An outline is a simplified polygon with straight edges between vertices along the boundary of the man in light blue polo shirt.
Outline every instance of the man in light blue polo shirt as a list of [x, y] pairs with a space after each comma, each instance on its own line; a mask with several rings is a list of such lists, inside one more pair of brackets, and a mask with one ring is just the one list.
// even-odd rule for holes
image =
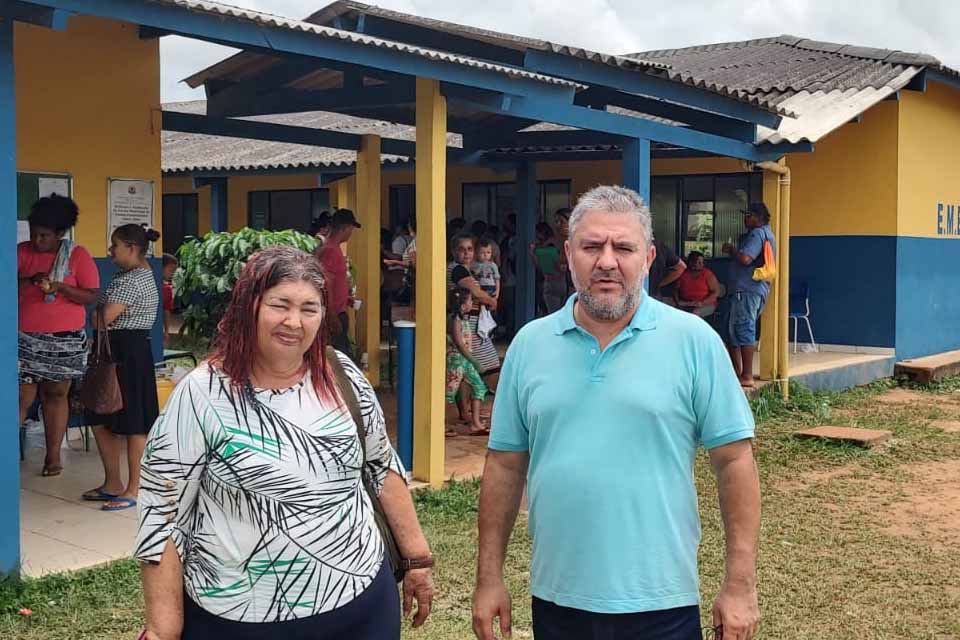
[[473, 611], [473, 629], [480, 640], [494, 639], [493, 621], [498, 618], [501, 635], [510, 633], [511, 604], [502, 573], [505, 550], [527, 481], [533, 551], [531, 578], [534, 635], [537, 640], [692, 640], [701, 638], [697, 557], [700, 529], [692, 467], [698, 446], [707, 448], [717, 477], [727, 541], [726, 578], [713, 606], [713, 625], [723, 627], [725, 640], [750, 640], [759, 621], [754, 570], [760, 513], [759, 485], [751, 445], [755, 423], [721, 340], [701, 318], [665, 306], [643, 293], [642, 283], [655, 256], [649, 211], [635, 192], [619, 187], [598, 187], [583, 195], [572, 214], [566, 251], [577, 293], [562, 310], [524, 326], [509, 349], [498, 386], [480, 501], [478, 574]]

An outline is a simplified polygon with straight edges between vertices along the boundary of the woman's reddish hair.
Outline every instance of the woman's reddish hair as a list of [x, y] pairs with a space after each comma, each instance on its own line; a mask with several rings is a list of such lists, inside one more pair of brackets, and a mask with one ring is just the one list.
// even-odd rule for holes
[[320, 328], [315, 339], [303, 356], [310, 371], [316, 394], [323, 399], [336, 399], [338, 395], [326, 361], [326, 348], [328, 340], [328, 297], [322, 268], [314, 256], [293, 247], [279, 245], [266, 248], [250, 257], [234, 287], [230, 301], [219, 324], [210, 363], [229, 377], [231, 387], [241, 392], [250, 381], [253, 362], [256, 356], [257, 330], [260, 303], [266, 291], [284, 282], [304, 281], [313, 284], [320, 293], [324, 312]]

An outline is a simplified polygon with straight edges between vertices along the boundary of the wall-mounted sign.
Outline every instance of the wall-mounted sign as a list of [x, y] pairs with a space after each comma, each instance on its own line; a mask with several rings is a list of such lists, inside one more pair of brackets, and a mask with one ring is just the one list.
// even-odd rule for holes
[[109, 246], [110, 237], [116, 228], [128, 224], [145, 225], [149, 228], [153, 228], [154, 210], [154, 182], [147, 180], [125, 179], [116, 179], [110, 178], [108, 182], [108, 212], [107, 241]]
[[944, 236], [960, 236], [960, 204], [953, 204], [937, 203], [937, 235]]

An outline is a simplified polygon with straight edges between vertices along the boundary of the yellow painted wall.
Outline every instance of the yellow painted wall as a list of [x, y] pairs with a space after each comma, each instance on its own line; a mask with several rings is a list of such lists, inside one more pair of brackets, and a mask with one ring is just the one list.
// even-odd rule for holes
[[[935, 82], [928, 82], [926, 93], [907, 91], [901, 92], [899, 129], [899, 214], [897, 225], [899, 235], [905, 236], [951, 238], [960, 240], [960, 234], [938, 235], [938, 204], [954, 206], [960, 216], [960, 169], [958, 163], [960, 148], [960, 90]], [[941, 225], [946, 229], [946, 212], [942, 211]]]
[[816, 143], [814, 153], [789, 154], [787, 162], [792, 171], [791, 236], [873, 235], [878, 236], [896, 235], [897, 229], [898, 161], [898, 102], [883, 101], [865, 113], [861, 122], [847, 124]]
[[160, 96], [160, 65], [158, 40], [140, 40], [137, 26], [87, 17], [73, 17], [65, 33], [19, 23], [15, 24], [15, 51], [17, 130], [17, 165], [19, 171], [65, 173], [72, 175], [74, 195], [81, 212], [74, 238], [95, 256], [106, 256], [107, 178], [141, 178], [155, 181], [155, 228], [161, 229]]
[[189, 194], [194, 193], [198, 194], [198, 233], [201, 237], [211, 230], [211, 188], [207, 186], [202, 187], [198, 190], [193, 188], [193, 179], [189, 177], [168, 177], [164, 176], [162, 186], [164, 195], [173, 194]]

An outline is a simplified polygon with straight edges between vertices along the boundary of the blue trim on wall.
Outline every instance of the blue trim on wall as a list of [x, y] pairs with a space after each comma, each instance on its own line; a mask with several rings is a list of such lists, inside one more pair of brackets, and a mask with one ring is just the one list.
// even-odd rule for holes
[[896, 358], [892, 357], [878, 357], [872, 361], [827, 369], [799, 375], [790, 375], [791, 381], [796, 381], [813, 391], [823, 390], [840, 391], [868, 384], [877, 380], [891, 377], [894, 373]]
[[0, 578], [5, 573], [18, 570], [20, 562], [19, 482], [18, 429], [13, 428], [19, 421], [18, 373], [18, 309], [12, 301], [17, 299], [17, 289], [16, 230], [17, 193], [16, 184], [16, 106], [15, 101], [13, 32], [12, 21], [2, 21], [0, 25], [0, 212], [0, 237], [7, 239], [0, 246], [0, 297], [9, 301], [0, 308], [0, 406], [6, 412], [0, 422], [6, 427], [0, 430]]
[[896, 355], [901, 360], [960, 349], [960, 299], [957, 284], [960, 267], [960, 238], [934, 238], [898, 237], [897, 242], [897, 263]]
[[[811, 324], [818, 343], [894, 348], [896, 336], [896, 312], [898, 300], [897, 273], [897, 238], [880, 236], [802, 236], [791, 238], [791, 285], [806, 281], [810, 288]], [[807, 332], [801, 330], [801, 337], [805, 337]]]

